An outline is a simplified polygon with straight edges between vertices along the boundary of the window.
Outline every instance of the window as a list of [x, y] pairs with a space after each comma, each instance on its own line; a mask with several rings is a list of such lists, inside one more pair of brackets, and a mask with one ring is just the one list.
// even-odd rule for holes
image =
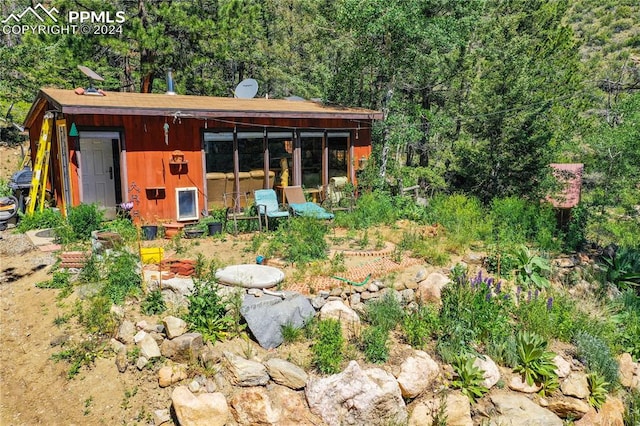
[[193, 187], [187, 188], [176, 188], [176, 196], [177, 218], [178, 221], [194, 220], [198, 220], [198, 199], [197, 188]]

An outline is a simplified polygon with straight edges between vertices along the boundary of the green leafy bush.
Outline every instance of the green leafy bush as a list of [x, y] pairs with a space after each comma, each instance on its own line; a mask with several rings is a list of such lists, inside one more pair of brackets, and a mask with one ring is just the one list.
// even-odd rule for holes
[[42, 211], [35, 211], [32, 215], [19, 213], [20, 220], [17, 225], [16, 230], [19, 232], [23, 233], [30, 230], [37, 229], [46, 229], [51, 228], [55, 229], [61, 226], [65, 222], [59, 212], [51, 209], [45, 209]]
[[612, 355], [610, 349], [604, 341], [600, 338], [592, 335], [586, 332], [578, 332], [574, 338], [574, 343], [576, 347], [578, 359], [584, 364], [589, 372], [599, 374], [611, 386], [616, 386], [618, 383], [618, 375], [619, 367], [617, 362]]
[[483, 240], [489, 237], [491, 233], [491, 224], [483, 207], [479, 200], [474, 197], [469, 197], [461, 194], [449, 195], [438, 195], [431, 199], [427, 211], [427, 219], [429, 223], [438, 223], [444, 226], [449, 236], [462, 244], [467, 245], [474, 241]]
[[292, 262], [304, 264], [314, 260], [326, 259], [328, 254], [328, 246], [325, 237], [328, 232], [328, 226], [322, 221], [312, 218], [293, 218], [280, 226], [274, 233], [272, 237], [267, 244], [267, 256], [271, 257], [275, 255], [279, 255]]
[[484, 394], [488, 392], [488, 388], [483, 385], [484, 380], [483, 373], [479, 368], [474, 365], [474, 358], [469, 356], [458, 356], [452, 366], [456, 377], [451, 382], [451, 386], [461, 390], [461, 393], [468, 397], [472, 403], [476, 402], [478, 398], [481, 398]]
[[555, 354], [547, 350], [547, 341], [537, 334], [525, 331], [521, 331], [516, 335], [516, 340], [518, 363], [513, 370], [523, 374], [526, 383], [531, 386], [535, 383], [543, 384], [548, 383], [554, 379], [557, 381], [557, 376], [554, 371], [556, 367], [553, 361]]
[[625, 399], [624, 426], [636, 426], [640, 424], [640, 390], [631, 390], [627, 395]]
[[313, 357], [313, 362], [317, 369], [323, 373], [328, 374], [334, 374], [339, 372], [343, 357], [343, 351], [344, 341], [340, 321], [333, 319], [326, 319], [318, 322], [315, 337], [316, 341], [312, 347]]
[[95, 204], [80, 204], [80, 205], [69, 208], [67, 219], [71, 232], [65, 233], [62, 242], [85, 241], [89, 240], [93, 231], [101, 229], [101, 225], [104, 219], [104, 212]]
[[408, 344], [415, 348], [423, 349], [430, 340], [433, 333], [437, 331], [439, 322], [437, 309], [432, 305], [419, 305], [417, 309], [409, 312], [403, 317], [402, 328], [406, 340]]
[[513, 254], [515, 262], [515, 276], [518, 283], [526, 288], [534, 287], [540, 289], [546, 288], [550, 286], [550, 282], [545, 276], [551, 269], [548, 261], [545, 259], [532, 253], [528, 247], [524, 245], [520, 245], [513, 250]]
[[509, 311], [511, 302], [509, 296], [502, 292], [502, 284], [489, 277], [483, 277], [480, 272], [474, 277], [468, 280], [465, 274], [443, 289], [442, 300], [442, 307], [440, 311], [440, 324], [437, 350], [446, 362], [453, 362], [452, 355], [466, 353], [469, 347], [495, 339], [505, 338], [512, 332], [509, 323]]
[[387, 331], [393, 330], [402, 320], [404, 313], [403, 309], [399, 301], [390, 293], [386, 293], [383, 297], [368, 303], [366, 307], [365, 315], [366, 319], [372, 326], [379, 327]]
[[191, 330], [196, 331], [202, 334], [204, 339], [211, 342], [215, 342], [222, 339], [230, 327], [232, 319], [226, 315], [225, 302], [219, 293], [217, 283], [208, 280], [196, 279], [194, 282], [194, 289], [191, 295], [187, 296], [189, 303], [189, 309], [187, 314], [183, 318], [189, 325]]
[[114, 315], [111, 311], [112, 302], [107, 296], [99, 295], [89, 299], [85, 306], [79, 301], [76, 306], [76, 314], [78, 318], [78, 322], [83, 326], [88, 333], [103, 337], [112, 336], [117, 326], [117, 322]]
[[373, 363], [385, 363], [389, 357], [389, 350], [388, 341], [389, 331], [383, 326], [377, 325], [379, 326], [370, 326], [363, 331], [361, 338], [361, 343], [363, 352], [367, 361]]
[[364, 229], [379, 224], [385, 224], [390, 225], [397, 219], [396, 208], [392, 196], [385, 192], [379, 191], [372, 191], [374, 192], [364, 194], [360, 196], [353, 211], [347, 215], [341, 215], [336, 217], [336, 225], [345, 227], [351, 229]]
[[616, 347], [621, 352], [627, 352], [631, 354], [632, 358], [636, 361], [640, 360], [640, 296], [631, 290], [626, 290], [613, 305], [616, 312], [611, 318], [615, 326], [615, 336], [613, 340]]
[[163, 298], [162, 293], [158, 288], [148, 293], [144, 300], [141, 304], [141, 312], [146, 315], [160, 314], [167, 309], [166, 304]]
[[605, 268], [604, 279], [605, 281], [614, 285], [619, 289], [623, 291], [629, 289], [633, 289], [640, 295], [640, 250], [623, 247], [601, 257], [601, 266]]
[[107, 222], [104, 227], [107, 230], [114, 232], [118, 234], [122, 237], [123, 241], [129, 243], [134, 242], [138, 240], [138, 230], [129, 219], [121, 218], [117, 218], [117, 219]]
[[126, 251], [120, 251], [113, 254], [106, 259], [106, 284], [102, 290], [102, 294], [106, 295], [114, 304], [122, 304], [128, 295], [139, 292], [141, 288], [141, 277], [138, 268], [137, 257]]

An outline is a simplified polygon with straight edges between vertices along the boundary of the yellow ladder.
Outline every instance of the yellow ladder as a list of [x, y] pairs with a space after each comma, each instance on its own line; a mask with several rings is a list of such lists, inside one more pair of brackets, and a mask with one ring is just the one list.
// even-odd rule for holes
[[43, 211], [48, 171], [51, 146], [51, 141], [53, 122], [53, 113], [47, 112], [44, 116], [39, 140], [36, 157], [32, 173], [32, 180], [29, 195], [29, 202], [27, 206], [27, 214], [33, 214], [37, 204], [39, 207], [39, 211]]

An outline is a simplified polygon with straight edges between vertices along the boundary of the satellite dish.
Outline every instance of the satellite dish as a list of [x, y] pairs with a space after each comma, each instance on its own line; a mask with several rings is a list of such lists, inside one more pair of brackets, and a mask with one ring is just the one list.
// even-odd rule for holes
[[95, 72], [86, 66], [78, 65], [78, 69], [89, 78], [89, 87], [85, 90], [84, 94], [93, 95], [103, 95], [94, 87], [93, 82], [94, 80], [99, 81], [104, 81], [104, 78], [99, 75]]
[[249, 78], [240, 82], [236, 87], [234, 94], [236, 98], [249, 99], [254, 98], [258, 91], [258, 84], [256, 80], [251, 78]]

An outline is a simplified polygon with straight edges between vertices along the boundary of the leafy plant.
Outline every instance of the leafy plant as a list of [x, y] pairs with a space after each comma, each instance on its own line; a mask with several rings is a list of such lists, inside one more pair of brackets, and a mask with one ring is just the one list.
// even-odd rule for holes
[[598, 410], [606, 400], [608, 392], [608, 388], [610, 384], [606, 382], [604, 378], [600, 374], [593, 372], [595, 373], [588, 374], [587, 377], [589, 388], [590, 394], [588, 398], [589, 404]]
[[404, 315], [402, 323], [402, 328], [406, 340], [408, 344], [415, 348], [423, 349], [430, 340], [433, 333], [437, 330], [439, 321], [438, 317], [438, 313], [435, 307], [431, 305], [425, 305], [421, 304], [414, 310]]
[[88, 333], [99, 336], [110, 336], [114, 333], [117, 323], [114, 315], [111, 311], [112, 302], [107, 296], [99, 295], [89, 299], [85, 308], [79, 301], [76, 306], [76, 314], [79, 322], [85, 329]]
[[141, 277], [138, 270], [137, 258], [132, 254], [127, 251], [115, 252], [106, 259], [107, 278], [107, 282], [102, 291], [113, 303], [121, 304], [128, 295], [140, 291], [141, 281]]
[[608, 346], [602, 339], [586, 332], [578, 332], [574, 338], [574, 343], [576, 347], [578, 359], [584, 364], [589, 372], [596, 373], [603, 378], [611, 386], [617, 385], [618, 381], [618, 373], [619, 369], [618, 362], [614, 359]]
[[556, 367], [552, 359], [556, 356], [551, 352], [547, 351], [547, 341], [537, 334], [524, 331], [520, 331], [516, 337], [516, 345], [517, 349], [518, 363], [514, 369], [517, 373], [522, 373], [527, 384], [531, 386], [535, 383], [542, 383], [546, 381], [550, 378], [557, 377], [554, 371]]
[[361, 344], [366, 360], [373, 363], [385, 363], [389, 357], [388, 335], [389, 331], [382, 326], [370, 326], [363, 331], [361, 338]]
[[605, 280], [614, 285], [623, 291], [632, 287], [640, 295], [640, 250], [623, 247], [602, 256], [601, 263], [605, 270]]
[[104, 219], [104, 212], [95, 204], [80, 204], [69, 209], [67, 217], [67, 221], [68, 227], [62, 227], [59, 231], [62, 241], [66, 243], [77, 241], [85, 241], [89, 240], [93, 231], [101, 229], [101, 225]]
[[100, 266], [96, 255], [92, 253], [92, 254], [89, 258], [85, 263], [78, 277], [81, 282], [87, 283], [91, 283], [100, 282], [101, 278]]
[[621, 352], [627, 352], [631, 354], [632, 358], [636, 361], [640, 360], [640, 296], [631, 290], [626, 290], [618, 299], [614, 304], [614, 308], [618, 312], [610, 318], [615, 323], [616, 335], [614, 342]]
[[635, 426], [640, 424], [640, 390], [631, 390], [627, 395], [625, 402], [624, 425], [627, 426]]
[[379, 327], [387, 331], [394, 329], [402, 320], [404, 313], [400, 302], [394, 297], [392, 293], [386, 293], [383, 297], [370, 302], [366, 306], [366, 319], [372, 326]]
[[292, 262], [305, 264], [314, 260], [327, 259], [328, 247], [325, 237], [328, 231], [327, 225], [321, 221], [313, 218], [303, 218], [293, 218], [280, 226], [274, 233], [267, 245], [267, 256], [279, 255]]
[[59, 212], [47, 208], [42, 211], [36, 211], [30, 215], [19, 212], [20, 219], [16, 228], [17, 231], [23, 233], [30, 230], [37, 229], [58, 228], [65, 222]]
[[60, 361], [67, 361], [70, 365], [67, 375], [68, 380], [74, 378], [80, 371], [81, 367], [92, 365], [97, 357], [101, 354], [104, 348], [102, 342], [90, 339], [78, 343], [69, 348], [57, 353], [52, 354], [51, 359], [57, 362]]
[[117, 218], [117, 219], [110, 221], [105, 224], [105, 229], [112, 231], [116, 233], [121, 236], [124, 242], [132, 243], [138, 239], [138, 229], [129, 219], [121, 218]]
[[303, 333], [302, 329], [290, 323], [286, 323], [281, 326], [281, 332], [283, 339], [284, 343], [292, 343], [298, 341], [302, 337]]
[[231, 326], [232, 318], [226, 315], [225, 302], [219, 293], [217, 283], [206, 279], [196, 279], [194, 282], [194, 289], [191, 295], [187, 296], [189, 303], [189, 308], [188, 312], [183, 319], [189, 324], [191, 329], [202, 334], [204, 339], [213, 342], [220, 340], [224, 336]]
[[327, 374], [334, 374], [339, 372], [343, 357], [343, 351], [344, 341], [340, 321], [333, 319], [326, 319], [318, 322], [316, 333], [316, 342], [312, 345], [313, 359], [313, 363], [320, 372]]
[[162, 293], [158, 288], [148, 293], [144, 300], [141, 304], [141, 310], [143, 314], [148, 315], [159, 314], [163, 312], [167, 309], [165, 302], [163, 298]]
[[532, 253], [526, 245], [519, 245], [513, 252], [516, 264], [515, 269], [515, 273], [517, 282], [527, 288], [529, 288], [533, 286], [539, 289], [550, 287], [550, 282], [544, 275], [545, 271], [550, 271], [550, 267], [548, 261], [543, 258]]
[[451, 381], [451, 386], [455, 388], [460, 389], [463, 394], [468, 397], [471, 402], [474, 403], [486, 393], [488, 392], [488, 388], [483, 385], [484, 378], [482, 371], [478, 367], [474, 365], [474, 358], [469, 356], [457, 356], [452, 366], [456, 377], [455, 379]]

